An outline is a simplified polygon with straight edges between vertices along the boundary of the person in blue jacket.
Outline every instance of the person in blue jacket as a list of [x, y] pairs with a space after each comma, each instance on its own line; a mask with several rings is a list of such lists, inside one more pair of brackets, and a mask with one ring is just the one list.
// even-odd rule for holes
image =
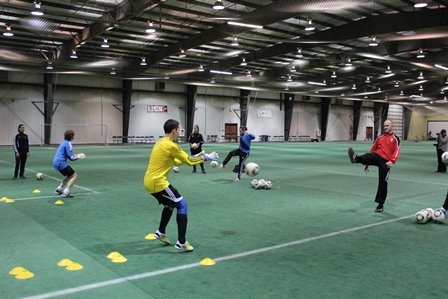
[[73, 187], [77, 180], [78, 176], [72, 167], [68, 164], [68, 160], [73, 161], [85, 158], [85, 154], [82, 153], [76, 154], [73, 153], [73, 148], [71, 142], [74, 138], [75, 134], [73, 130], [66, 130], [64, 134], [64, 140], [60, 144], [57, 150], [53, 159], [53, 167], [61, 173], [64, 177], [60, 184], [55, 191], [56, 194], [61, 195], [66, 198], [73, 197], [70, 193], [71, 188]]
[[255, 139], [255, 136], [252, 134], [247, 132], [247, 126], [240, 126], [239, 130], [240, 132], [240, 143], [238, 148], [229, 152], [227, 156], [219, 167], [224, 168], [233, 156], [239, 156], [239, 163], [236, 169], [238, 170], [236, 180], [234, 181], [239, 182], [241, 179], [241, 175], [244, 169], [244, 163], [249, 155], [251, 147], [251, 140]]

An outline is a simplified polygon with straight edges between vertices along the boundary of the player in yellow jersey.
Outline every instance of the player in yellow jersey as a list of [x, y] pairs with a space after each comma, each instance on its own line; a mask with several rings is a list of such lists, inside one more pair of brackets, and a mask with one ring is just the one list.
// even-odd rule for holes
[[179, 122], [172, 119], [165, 121], [164, 128], [165, 136], [158, 141], [154, 146], [150, 157], [148, 167], [144, 179], [144, 185], [147, 191], [158, 200], [159, 203], [164, 205], [158, 230], [155, 233], [156, 238], [166, 245], [171, 244], [166, 234], [166, 228], [172, 215], [174, 208], [176, 208], [177, 212], [178, 240], [175, 245], [175, 248], [181, 250], [189, 252], [194, 249], [186, 239], [188, 206], [186, 201], [183, 197], [168, 181], [167, 177], [174, 165], [186, 164], [192, 166], [202, 163], [209, 160], [217, 160], [219, 156], [215, 153], [207, 154], [201, 154], [196, 157], [188, 155], [177, 143], [179, 132]]

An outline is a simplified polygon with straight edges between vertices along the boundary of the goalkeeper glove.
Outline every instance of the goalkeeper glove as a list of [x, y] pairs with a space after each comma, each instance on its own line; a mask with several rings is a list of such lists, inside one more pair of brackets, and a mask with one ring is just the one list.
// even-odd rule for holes
[[220, 158], [219, 157], [218, 153], [214, 152], [208, 154], [204, 154], [204, 156], [203, 157], [205, 161], [216, 161]]

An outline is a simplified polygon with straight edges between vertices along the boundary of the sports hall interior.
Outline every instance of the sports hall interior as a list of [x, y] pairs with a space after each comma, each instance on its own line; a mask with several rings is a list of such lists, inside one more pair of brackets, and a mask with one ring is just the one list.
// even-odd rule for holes
[[[439, 298], [446, 290], [446, 224], [416, 223], [415, 212], [427, 208], [439, 209], [447, 192], [446, 174], [437, 172], [435, 134], [448, 127], [448, 82], [447, 45], [448, 2], [399, 0], [359, 1], [342, 0], [320, 1], [109, 0], [37, 1], [8, 0], [0, 2], [0, 129], [0, 298], [165, 298], [178, 295], [187, 298]], [[188, 137], [196, 124], [204, 138], [203, 150], [218, 153], [220, 162], [239, 145], [239, 125], [255, 136], [247, 162], [255, 162], [261, 167], [258, 176], [243, 174], [241, 182], [234, 182], [236, 156], [224, 170], [205, 161], [206, 175], [183, 164], [178, 173], [170, 172], [169, 181], [187, 200], [189, 207], [187, 239], [195, 248], [193, 252], [181, 252], [154, 239], [162, 208], [144, 188], [143, 179], [153, 147], [164, 135], [163, 123], [170, 118], [180, 121], [179, 147], [189, 153]], [[391, 119], [394, 133], [400, 138], [400, 156], [390, 173], [388, 194], [383, 213], [374, 213], [379, 171], [374, 166], [366, 173], [360, 164], [351, 164], [346, 150], [351, 146], [358, 154], [368, 153], [375, 139], [383, 133], [383, 122]], [[73, 152], [86, 154], [86, 159], [69, 162], [79, 176], [70, 198], [63, 198], [53, 193], [63, 176], [51, 166], [55, 152], [67, 129], [74, 130]], [[23, 124], [31, 146], [24, 179], [12, 180], [15, 162], [12, 144], [19, 124]], [[272, 189], [257, 189], [250, 186], [253, 179], [271, 180]], [[171, 240], [176, 240], [177, 229], [174, 216], [166, 231]], [[44, 179], [36, 180], [36, 173], [43, 173]]]

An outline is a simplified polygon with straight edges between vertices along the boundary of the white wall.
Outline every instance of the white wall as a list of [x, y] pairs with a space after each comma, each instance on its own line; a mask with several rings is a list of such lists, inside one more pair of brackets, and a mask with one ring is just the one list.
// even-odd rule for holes
[[351, 140], [353, 121], [353, 107], [341, 106], [332, 104], [330, 107], [330, 112], [328, 118], [327, 130], [326, 141], [347, 140]]
[[362, 109], [361, 107], [360, 117], [357, 136], [356, 140], [360, 141], [362, 140], [366, 140], [366, 127], [374, 127], [374, 115], [373, 108], [363, 107]]
[[313, 103], [299, 102], [295, 102], [294, 104], [290, 130], [290, 136], [299, 136], [308, 135], [312, 138], [316, 138], [316, 132], [319, 128], [321, 130], [320, 125], [319, 127], [321, 109], [320, 104]]

